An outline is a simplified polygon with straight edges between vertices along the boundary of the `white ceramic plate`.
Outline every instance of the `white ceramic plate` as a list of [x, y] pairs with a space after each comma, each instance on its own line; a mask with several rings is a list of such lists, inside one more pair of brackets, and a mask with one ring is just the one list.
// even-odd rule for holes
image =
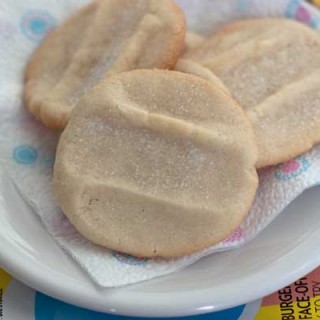
[[241, 249], [213, 255], [202, 260], [181, 272], [151, 281], [118, 289], [102, 289], [94, 285], [77, 264], [62, 251], [44, 229], [35, 215], [20, 196], [5, 174], [0, 169], [0, 190], [4, 190], [0, 196], [0, 265], [19, 280], [36, 289], [61, 300], [94, 310], [132, 316], [179, 316], [205, 313], [235, 306], [260, 298], [290, 283], [309, 272], [320, 264], [320, 187], [308, 191], [293, 203], [257, 238]]

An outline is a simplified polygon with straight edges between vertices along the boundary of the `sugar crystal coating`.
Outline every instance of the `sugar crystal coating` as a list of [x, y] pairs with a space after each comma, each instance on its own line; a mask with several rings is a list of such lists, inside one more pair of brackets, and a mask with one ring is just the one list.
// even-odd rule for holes
[[189, 51], [185, 57], [196, 61], [208, 68], [221, 79], [235, 98], [247, 112], [255, 129], [258, 142], [258, 167], [263, 167], [286, 161], [307, 151], [316, 143], [320, 142], [320, 118], [317, 104], [313, 101], [319, 101], [317, 92], [320, 87], [320, 80], [318, 76], [320, 69], [320, 37], [315, 31], [300, 23], [283, 19], [256, 19], [237, 22], [223, 28], [211, 36], [206, 43], [194, 50]]
[[256, 146], [251, 126], [241, 109], [228, 94], [209, 82], [194, 76], [172, 71], [156, 71], [138, 70], [113, 76], [101, 83], [86, 96], [73, 111], [70, 121], [62, 135], [58, 147], [54, 178], [54, 186], [57, 199], [64, 212], [81, 233], [94, 242], [112, 249], [140, 256], [178, 256], [199, 250], [221, 241], [236, 229], [246, 215], [252, 203], [257, 186], [256, 161]]
[[184, 47], [185, 27], [184, 14], [169, 0], [103, 0], [97, 1], [82, 9], [51, 33], [35, 52], [27, 66], [26, 75], [25, 102], [30, 111], [48, 126], [55, 128], [63, 128], [66, 124], [72, 110], [79, 100], [96, 84], [103, 78], [119, 72], [143, 68], [152, 68], [169, 69], [173, 67]]

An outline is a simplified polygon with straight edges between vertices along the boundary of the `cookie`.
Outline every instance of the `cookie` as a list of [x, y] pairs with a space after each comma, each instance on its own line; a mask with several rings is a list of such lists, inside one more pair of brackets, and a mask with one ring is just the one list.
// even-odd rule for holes
[[205, 39], [204, 37], [196, 33], [191, 31], [187, 31], [186, 33], [185, 40], [185, 50], [184, 48], [185, 53], [186, 53], [191, 50], [195, 49], [203, 43]]
[[177, 71], [185, 73], [192, 74], [201, 78], [209, 81], [223, 90], [228, 94], [230, 95], [230, 93], [228, 89], [218, 77], [214, 75], [212, 71], [209, 69], [194, 61], [185, 59], [179, 59], [174, 69], [176, 71]]
[[87, 27], [92, 21], [98, 5], [97, 1], [92, 4], [81, 9], [74, 15], [67, 20], [63, 25], [52, 31], [39, 47], [36, 50], [27, 66], [25, 76], [25, 81], [24, 98], [25, 104], [33, 115], [40, 119], [50, 127], [59, 127], [69, 115], [70, 111], [67, 107], [57, 110], [52, 110], [53, 114], [52, 117], [46, 115], [51, 109], [46, 110], [46, 100], [49, 94], [60, 80], [68, 67], [74, 55], [75, 51], [80, 45]]
[[193, 50], [186, 51], [183, 56], [184, 59], [191, 59], [200, 62], [204, 62], [207, 60], [211, 61], [214, 55], [219, 55], [227, 52], [231, 50], [242, 46], [245, 47], [248, 41], [259, 39], [264, 39], [270, 35], [274, 34], [278, 27], [274, 22], [280, 22], [287, 21], [284, 19], [261, 18], [259, 19], [255, 19], [241, 20], [227, 25], [217, 30], [213, 35], [205, 38], [207, 40], [202, 42], [201, 46], [194, 47]]
[[245, 114], [235, 101], [220, 88], [201, 78], [179, 72], [160, 70], [137, 70], [114, 75], [103, 80], [84, 97], [73, 111], [59, 142], [54, 170], [54, 190], [56, 198], [66, 216], [81, 234], [93, 242], [111, 249], [139, 256], [151, 257], [155, 256], [170, 257], [189, 254], [213, 245], [230, 235], [241, 223], [251, 206], [257, 187], [257, 175], [255, 167], [257, 153], [253, 131]]
[[283, 162], [299, 155], [309, 150], [312, 146], [320, 141], [320, 120], [318, 108], [320, 101], [319, 97], [320, 81], [318, 81], [318, 75], [320, 68], [320, 37], [315, 31], [300, 23], [284, 19], [257, 19], [238, 22], [227, 26], [211, 36], [201, 47], [187, 53], [184, 58], [193, 59], [209, 69], [220, 78], [247, 113], [253, 125], [257, 137], [258, 149], [258, 167], [265, 167]]
[[81, 10], [50, 34], [35, 52], [27, 67], [26, 73], [25, 102], [30, 111], [46, 125], [53, 128], [64, 128], [72, 110], [81, 97], [101, 79], [116, 73], [140, 68], [149, 69], [157, 68], [162, 69], [168, 69], [173, 68], [184, 47], [185, 29], [185, 18], [180, 9], [169, 0], [158, 1], [154, 0], [103, 0], [91, 4]]

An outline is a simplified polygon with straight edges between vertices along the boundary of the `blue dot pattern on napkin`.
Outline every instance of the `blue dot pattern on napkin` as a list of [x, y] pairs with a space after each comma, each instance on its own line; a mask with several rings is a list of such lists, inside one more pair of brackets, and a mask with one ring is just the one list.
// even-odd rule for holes
[[38, 153], [36, 149], [33, 147], [29, 145], [20, 145], [13, 150], [13, 157], [15, 161], [19, 164], [29, 165], [35, 163], [38, 157]]
[[43, 11], [29, 11], [24, 14], [21, 19], [20, 27], [21, 31], [29, 40], [37, 42], [43, 40], [46, 34], [52, 29], [56, 26], [56, 22], [54, 18], [50, 13]]

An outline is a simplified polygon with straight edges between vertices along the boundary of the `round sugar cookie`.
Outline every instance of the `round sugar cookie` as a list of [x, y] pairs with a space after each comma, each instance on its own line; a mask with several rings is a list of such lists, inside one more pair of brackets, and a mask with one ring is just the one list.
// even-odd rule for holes
[[255, 167], [257, 154], [253, 131], [243, 111], [231, 97], [218, 87], [201, 78], [179, 72], [159, 70], [137, 70], [114, 75], [102, 81], [82, 99], [74, 110], [59, 142], [54, 170], [54, 190], [56, 198], [63, 211], [80, 233], [93, 242], [111, 249], [139, 256], [151, 257], [156, 256], [169, 257], [186, 255], [213, 245], [229, 236], [241, 223], [247, 214], [254, 198], [258, 181]]
[[195, 49], [203, 43], [205, 39], [205, 37], [201, 36], [201, 35], [191, 31], [187, 31], [185, 37], [185, 46], [184, 51], [185, 53], [189, 51]]
[[209, 81], [223, 90], [228, 94], [230, 94], [229, 90], [217, 76], [215, 76], [211, 70], [194, 61], [185, 59], [179, 59], [174, 69], [176, 71], [185, 73], [192, 74], [201, 78]]
[[82, 9], [51, 33], [34, 53], [26, 69], [25, 90], [24, 95], [26, 105], [34, 115], [50, 128], [64, 128], [72, 110], [79, 100], [85, 94], [102, 78], [120, 72], [136, 69], [151, 69], [155, 68], [164, 69], [172, 69], [184, 48], [185, 28], [185, 18], [180, 9], [170, 0], [105, 0], [97, 1]]
[[319, 113], [320, 97], [320, 78], [320, 38], [317, 32], [302, 24], [294, 21], [283, 19], [257, 19], [237, 22], [223, 28], [213, 35], [201, 46], [186, 53], [184, 58], [193, 60], [208, 68], [221, 79], [235, 98], [245, 110], [252, 123], [257, 137], [258, 151], [258, 167], [264, 167], [284, 162], [309, 150], [312, 146], [320, 141], [320, 117]]

